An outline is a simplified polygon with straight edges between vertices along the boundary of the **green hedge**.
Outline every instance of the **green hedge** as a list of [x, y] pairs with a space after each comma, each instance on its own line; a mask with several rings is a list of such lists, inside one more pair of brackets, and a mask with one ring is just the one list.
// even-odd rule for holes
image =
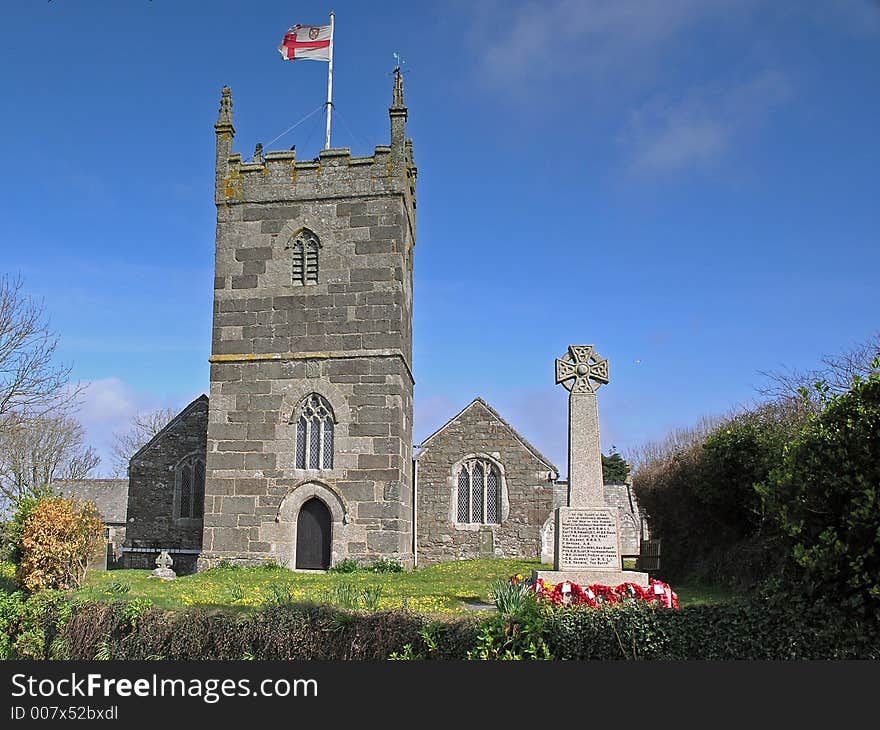
[[139, 600], [110, 603], [74, 603], [60, 593], [45, 592], [26, 599], [20, 594], [0, 594], [0, 652], [4, 658], [57, 659], [151, 659], [172, 660], [193, 659], [344, 660], [402, 658], [447, 659], [488, 658], [536, 658], [589, 660], [630, 659], [880, 659], [880, 621], [876, 618], [858, 620], [836, 611], [769, 600], [691, 607], [675, 611], [634, 604], [601, 609], [531, 606], [516, 616], [495, 615], [434, 622], [423, 616], [403, 611], [369, 613], [345, 611], [334, 607], [299, 604], [274, 606], [243, 615], [197, 608], [183, 612], [161, 611]]
[[619, 659], [692, 660], [880, 659], [880, 625], [876, 622], [858, 621], [840, 614], [770, 602], [753, 601], [718, 605], [693, 606], [678, 611], [660, 610], [638, 606], [593, 610], [558, 611], [550, 619], [547, 633], [552, 653], [558, 659], [596, 660]]
[[755, 489], [782, 461], [785, 445], [795, 438], [807, 421], [808, 411], [796, 401], [763, 405], [730, 418], [709, 433], [701, 443], [694, 444], [677, 453], [660, 458], [638, 470], [633, 478], [634, 488], [640, 504], [648, 516], [652, 537], [662, 539], [662, 572], [664, 579], [672, 583], [684, 580], [732, 585], [741, 588], [752, 587], [777, 574], [783, 561], [780, 532], [766, 516], [761, 496]]

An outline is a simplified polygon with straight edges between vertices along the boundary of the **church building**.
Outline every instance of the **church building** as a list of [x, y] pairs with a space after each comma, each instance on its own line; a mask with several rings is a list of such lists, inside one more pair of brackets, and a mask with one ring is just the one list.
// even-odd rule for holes
[[[401, 73], [396, 72], [390, 113], [390, 145], [376, 147], [371, 157], [353, 157], [349, 149], [324, 149], [315, 160], [297, 160], [295, 151], [257, 151], [248, 162], [233, 150], [234, 128], [231, 90], [224, 87], [217, 124], [215, 194], [217, 221], [210, 392], [192, 402], [130, 460], [124, 563], [128, 567], [150, 567], [159, 550], [169, 550], [178, 573], [208, 568], [222, 561], [256, 565], [271, 560], [294, 569], [326, 569], [348, 557], [364, 563], [387, 557], [407, 566], [478, 557], [552, 557], [553, 509], [566, 503], [567, 485], [559, 480], [559, 470], [480, 397], [414, 449], [413, 438], [413, 261], [416, 238], [417, 176], [412, 141], [406, 137], [407, 110]], [[631, 553], [637, 553], [642, 521], [628, 485], [606, 485], [606, 497], [633, 523]]]

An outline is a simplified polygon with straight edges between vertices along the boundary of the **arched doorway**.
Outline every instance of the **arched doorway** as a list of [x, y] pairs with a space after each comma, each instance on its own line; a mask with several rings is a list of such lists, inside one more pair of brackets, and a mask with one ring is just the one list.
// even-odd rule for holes
[[329, 569], [331, 560], [331, 543], [332, 539], [331, 514], [329, 510], [322, 500], [313, 497], [303, 504], [297, 517], [295, 567], [299, 569]]

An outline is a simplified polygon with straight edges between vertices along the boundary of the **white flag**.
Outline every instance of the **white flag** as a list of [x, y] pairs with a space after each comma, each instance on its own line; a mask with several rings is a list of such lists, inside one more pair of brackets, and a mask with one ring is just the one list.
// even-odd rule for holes
[[330, 61], [330, 49], [332, 38], [332, 26], [308, 26], [297, 24], [289, 29], [285, 35], [281, 44], [278, 49], [284, 60], [309, 60]]

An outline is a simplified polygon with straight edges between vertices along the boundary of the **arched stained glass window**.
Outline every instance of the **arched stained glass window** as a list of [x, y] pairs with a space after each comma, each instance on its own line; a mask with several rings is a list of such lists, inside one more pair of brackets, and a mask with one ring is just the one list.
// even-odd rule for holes
[[480, 462], [475, 462], [472, 467], [471, 478], [471, 492], [472, 496], [471, 501], [471, 511], [472, 517], [470, 522], [475, 523], [481, 523], [485, 522], [483, 513], [483, 509], [485, 489], [485, 470]]
[[487, 478], [486, 493], [486, 523], [500, 523], [500, 491], [499, 476], [494, 468], [489, 471]]
[[332, 409], [327, 401], [320, 395], [313, 393], [304, 399], [297, 419], [295, 464], [297, 469], [333, 469], [334, 428], [334, 419]]
[[466, 523], [470, 521], [470, 478], [469, 471], [463, 466], [458, 476], [458, 493], [457, 516], [457, 522]]
[[501, 477], [497, 466], [487, 459], [470, 459], [463, 464], [457, 476], [456, 519], [457, 523], [480, 524], [501, 524]]
[[204, 511], [205, 485], [205, 471], [204, 456], [197, 454], [192, 454], [179, 463], [175, 471], [176, 507], [176, 518], [202, 518]]

